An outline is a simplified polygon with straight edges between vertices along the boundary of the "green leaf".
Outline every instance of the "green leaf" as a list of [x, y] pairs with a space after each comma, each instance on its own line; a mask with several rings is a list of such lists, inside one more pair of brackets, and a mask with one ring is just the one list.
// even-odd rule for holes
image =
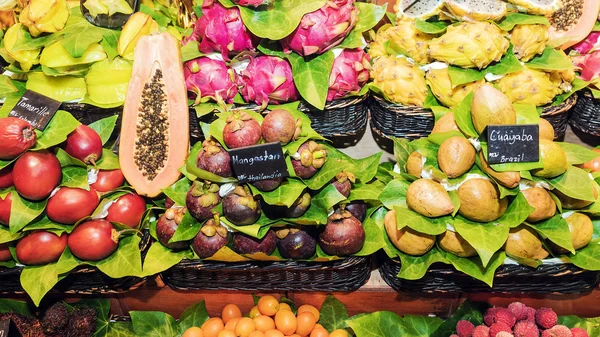
[[6, 97], [16, 93], [19, 91], [12, 82], [11, 78], [5, 75], [0, 75], [0, 98], [6, 98]]
[[407, 315], [401, 317], [392, 312], [386, 311], [382, 311], [364, 315], [356, 316], [347, 321], [357, 337], [394, 337], [398, 336], [417, 337], [429, 337], [443, 322], [442, 318], [434, 317]]
[[522, 193], [519, 193], [508, 207], [506, 212], [499, 219], [494, 222], [496, 223], [500, 223], [509, 227], [510, 228], [514, 228], [518, 226], [524, 222], [527, 218], [536, 208], [530, 206], [525, 197]]
[[401, 261], [401, 269], [397, 277], [408, 280], [418, 280], [424, 277], [426, 273], [433, 264], [440, 263], [449, 264], [449, 262], [446, 258], [444, 253], [440, 251], [437, 247], [434, 247], [422, 256], [413, 256], [399, 252], [398, 250], [398, 255]]
[[580, 200], [595, 201], [596, 199], [594, 195], [594, 188], [590, 181], [591, 180], [587, 172], [582, 169], [572, 166], [570, 166], [565, 173], [555, 178], [547, 180], [552, 186], [564, 194], [572, 198], [578, 199]]
[[36, 150], [47, 149], [62, 143], [66, 140], [67, 136], [75, 130], [81, 123], [74, 118], [70, 113], [62, 110], [58, 110], [42, 134], [38, 136], [36, 144], [32, 150]]
[[379, 197], [379, 200], [389, 209], [396, 207], [406, 207], [406, 194], [411, 182], [401, 179], [394, 179], [384, 188]]
[[184, 311], [180, 317], [178, 324], [179, 329], [182, 333], [189, 328], [196, 326], [196, 327], [200, 327], [204, 322], [208, 320], [209, 316], [204, 301], [202, 301], [189, 307]]
[[[186, 171], [190, 174], [201, 180], [208, 180], [214, 182], [224, 183], [231, 182], [237, 182], [237, 179], [233, 178], [227, 178], [221, 177], [212, 173], [201, 169], [197, 167], [196, 163], [198, 154], [202, 149], [202, 143], [198, 142], [193, 146], [187, 159], [185, 167]], [[220, 139], [222, 142], [222, 128], [224, 127], [224, 123], [220, 129], [221, 135]], [[211, 123], [211, 130], [213, 130], [213, 125], [216, 123]]]
[[[365, 231], [365, 242], [363, 246], [360, 251], [353, 255], [358, 256], [369, 256], [375, 253], [384, 247], [386, 244], [383, 236], [385, 235], [385, 229], [376, 222], [373, 218], [369, 217], [363, 223], [363, 227]], [[382, 211], [378, 215], [383, 216]]]
[[79, 188], [84, 189], [89, 191], [90, 187], [88, 181], [88, 173], [86, 168], [75, 166], [68, 166], [62, 169], [62, 181], [60, 186], [64, 187]]
[[198, 48], [200, 44], [196, 41], [188, 41], [181, 49], [181, 53], [182, 61], [185, 62], [198, 58], [204, 55], [200, 52]]
[[39, 306], [42, 299], [56, 284], [59, 280], [56, 268], [57, 263], [51, 263], [43, 266], [28, 266], [24, 267], [21, 273], [20, 278], [21, 285], [36, 306]]
[[504, 244], [508, 237], [510, 227], [501, 223], [497, 224], [491, 223], [486, 224], [473, 222], [458, 216], [454, 222], [454, 226], [457, 232], [468, 242], [474, 247], [481, 259], [482, 264], [485, 268], [494, 255]]
[[573, 67], [571, 60], [562, 52], [561, 52], [549, 47], [547, 47], [541, 55], [534, 57], [531, 61], [527, 63], [527, 67], [532, 69], [545, 70], [564, 70], [569, 69]]
[[576, 316], [558, 316], [558, 324], [568, 326], [566, 327], [574, 328], [578, 327], [584, 329], [588, 333], [590, 337], [600, 337], [600, 317], [590, 318], [584, 318]]
[[358, 9], [357, 22], [355, 26], [352, 31], [362, 33], [367, 31], [371, 29], [377, 25], [386, 13], [387, 4], [380, 6], [374, 4], [368, 3], [357, 2], [353, 5]]
[[186, 206], [186, 198], [187, 194], [191, 187], [191, 183], [188, 179], [184, 177], [178, 181], [174, 184], [162, 190], [165, 195], [174, 201], [176, 205], [181, 206]]
[[130, 311], [130, 315], [135, 333], [137, 336], [152, 337], [170, 337], [179, 335], [179, 331], [176, 320], [171, 316], [163, 312], [149, 311]]
[[393, 209], [396, 211], [396, 219], [399, 230], [407, 226], [418, 232], [433, 235], [438, 235], [444, 233], [446, 230], [446, 225], [447, 217], [443, 217], [434, 219], [428, 218], [407, 208], [395, 206]]
[[29, 306], [27, 302], [13, 300], [7, 299], [0, 299], [0, 313], [14, 313], [24, 315], [32, 315], [31, 311], [29, 310]]
[[492, 287], [496, 269], [503, 264], [506, 256], [504, 252], [499, 252], [494, 255], [487, 266], [488, 267], [483, 267], [479, 258], [478, 257], [466, 258], [460, 258], [450, 253], [446, 253], [446, 257], [458, 271], [460, 271], [487, 284]]
[[181, 222], [177, 228], [175, 232], [169, 241], [171, 243], [191, 240], [197, 235], [203, 225], [195, 219], [195, 218], [191, 216], [190, 212], [186, 212]]
[[394, 146], [393, 151], [394, 157], [399, 167], [404, 167], [409, 156], [412, 151], [411, 148], [410, 143], [407, 139], [402, 139], [394, 138], [393, 141]]
[[91, 128], [96, 131], [99, 135], [101, 139], [103, 146], [108, 141], [114, 130], [118, 116], [117, 114], [113, 116], [109, 117], [99, 120], [88, 125]]
[[534, 105], [524, 104], [513, 104], [513, 108], [514, 108], [517, 115], [517, 124], [539, 124], [539, 114], [536, 107]]
[[10, 216], [9, 222], [11, 234], [15, 234], [39, 216], [44, 210], [48, 200], [44, 200], [37, 202], [29, 201], [21, 197], [16, 193], [11, 193], [12, 200]]
[[157, 274], [166, 270], [170, 268], [179, 263], [182, 259], [186, 257], [187, 251], [174, 252], [169, 249], [160, 243], [156, 241], [150, 248], [144, 260], [143, 269], [143, 276], [149, 276]]
[[23, 227], [23, 231], [46, 230], [54, 230], [54, 232], [63, 232], [70, 233], [75, 228], [71, 225], [66, 225], [57, 223], [52, 221], [45, 215], [41, 220], [31, 223], [24, 228]]
[[0, 244], [15, 241], [22, 237], [24, 233], [20, 232], [12, 233], [6, 227], [2, 226], [0, 226]]
[[298, 198], [306, 188], [304, 184], [300, 180], [293, 178], [286, 178], [278, 188], [272, 191], [267, 192], [261, 191], [255, 187], [251, 184], [249, 185], [252, 191], [253, 196], [260, 195], [265, 202], [270, 205], [276, 206], [280, 206], [291, 207]]
[[60, 148], [57, 148], [55, 154], [63, 168], [69, 166], [76, 166], [84, 168], [87, 168], [87, 165], [83, 162], [69, 155], [67, 152]]
[[[416, 28], [420, 31], [429, 34], [436, 35], [441, 34], [445, 32], [448, 26], [448, 22], [442, 21], [430, 22], [419, 19], [417, 19], [416, 22]], [[391, 21], [394, 22], [396, 21]]]
[[557, 245], [561, 247], [566, 249], [572, 253], [575, 253], [572, 243], [572, 236], [567, 222], [560, 214], [556, 214], [555, 216], [545, 221], [540, 222], [533, 224], [529, 224], [527, 225], [539, 233], [545, 238], [553, 242]]
[[[266, 235], [270, 228], [268, 225], [272, 223], [273, 221], [269, 219], [265, 216], [263, 211], [263, 213], [259, 219], [256, 223], [252, 225], [240, 226], [235, 225], [228, 220], [222, 216], [221, 221], [223, 222], [229, 227], [233, 229], [256, 238], [262, 239]], [[264, 221], [268, 222], [265, 224], [263, 224]]]
[[349, 171], [356, 175], [356, 176], [361, 182], [366, 183], [370, 182], [374, 178], [377, 173], [377, 171], [383, 152], [378, 152], [368, 157], [360, 159], [355, 160], [350, 157], [347, 158], [354, 163], [352, 168], [346, 169]]
[[565, 152], [569, 165], [575, 165], [582, 164], [595, 159], [599, 157], [598, 153], [584, 147], [580, 145], [570, 143], [562, 142], [557, 142]]
[[585, 270], [600, 271], [600, 240], [596, 239], [591, 242], [585, 247], [579, 250], [575, 255], [571, 255], [566, 258], [576, 266]]
[[59, 261], [57, 262], [56, 269], [57, 274], [60, 275], [68, 273], [82, 264], [84, 263], [73, 255], [69, 248], [70, 247], [66, 247], [60, 257]]
[[136, 235], [131, 235], [120, 239], [119, 246], [115, 252], [105, 259], [97, 262], [89, 262], [90, 264], [95, 266], [106, 275], [116, 279], [129, 276], [140, 276], [142, 273], [142, 268], [141, 255], [139, 247], [140, 241], [140, 237]]
[[381, 193], [385, 186], [381, 181], [376, 180], [373, 183], [367, 184], [358, 183], [353, 186], [349, 196], [347, 199], [350, 202], [355, 201], [359, 201], [378, 200]]
[[[345, 169], [349, 164], [345, 159], [346, 157], [338, 150], [325, 144], [321, 144], [327, 151], [328, 155], [325, 163], [312, 178], [306, 179], [305, 178], [304, 182], [309, 189], [314, 190], [319, 190], [328, 183], [339, 173]], [[293, 174], [293, 169], [289, 172]]]
[[471, 117], [471, 103], [474, 96], [472, 92], [463, 99], [463, 100], [454, 110], [454, 114], [457, 125], [461, 131], [470, 137], [478, 137], [478, 134], [473, 125]]
[[324, 188], [316, 195], [312, 199], [312, 204], [324, 210], [327, 210], [338, 204], [340, 202], [346, 199], [336, 188], [333, 184], [329, 184]]
[[136, 337], [136, 335], [131, 322], [109, 322], [108, 325], [107, 330], [105, 334], [99, 334], [97, 333], [93, 336], [98, 337]]
[[338, 329], [343, 329], [347, 327], [346, 321], [349, 317], [346, 308], [343, 303], [336, 298], [332, 295], [328, 295], [322, 305], [320, 310], [321, 312], [319, 323], [328, 331], [332, 331]]
[[448, 74], [450, 78], [453, 87], [455, 87], [464, 84], [473, 82], [478, 81], [485, 78], [485, 73], [479, 71], [475, 69], [465, 69], [453, 66], [448, 66]]
[[119, 169], [120, 167], [119, 159], [117, 155], [115, 153], [108, 149], [103, 148], [102, 151], [102, 156], [98, 162], [96, 164], [96, 168], [102, 170], [112, 170]]
[[483, 312], [487, 309], [487, 305], [478, 303], [476, 304], [466, 299], [459, 307], [453, 315], [442, 323], [430, 337], [447, 337], [456, 332], [456, 324], [461, 320], [466, 320], [471, 322], [476, 326], [480, 325], [484, 323], [483, 316]]
[[550, 24], [547, 18], [543, 16], [534, 15], [530, 15], [522, 13], [509, 13], [498, 25], [502, 30], [507, 31], [511, 31], [515, 25], [520, 24], [540, 24], [544, 25], [549, 26]]
[[497, 64], [487, 67], [484, 72], [498, 75], [502, 75], [519, 71], [523, 68], [519, 59], [517, 59], [513, 52], [513, 46], [511, 45], [506, 53], [502, 59]]
[[304, 58], [296, 54], [290, 54], [286, 56], [292, 67], [294, 82], [301, 96], [309, 103], [315, 107], [322, 110], [325, 106], [329, 85], [329, 78], [335, 57], [331, 50], [320, 55], [308, 58]]

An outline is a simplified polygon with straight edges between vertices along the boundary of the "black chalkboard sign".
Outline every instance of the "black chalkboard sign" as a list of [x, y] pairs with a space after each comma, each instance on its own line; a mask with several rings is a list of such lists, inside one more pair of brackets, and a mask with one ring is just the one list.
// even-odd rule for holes
[[0, 337], [22, 337], [22, 335], [18, 330], [15, 325], [11, 320], [0, 320]]
[[531, 125], [491, 125], [487, 127], [488, 162], [492, 164], [539, 162], [539, 125], [535, 124]]
[[234, 172], [240, 182], [242, 183], [286, 177], [289, 176], [282, 148], [280, 143], [276, 142], [275, 143], [261, 144], [237, 149], [233, 149], [229, 151]]
[[9, 116], [20, 118], [30, 123], [35, 128], [41, 131], [44, 130], [61, 105], [61, 103], [53, 99], [33, 91], [27, 90], [9, 114]]

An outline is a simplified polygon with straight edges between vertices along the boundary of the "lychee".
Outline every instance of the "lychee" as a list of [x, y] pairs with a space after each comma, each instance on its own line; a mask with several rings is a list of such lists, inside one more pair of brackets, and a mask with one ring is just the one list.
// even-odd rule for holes
[[507, 309], [511, 311], [514, 315], [517, 321], [524, 320], [527, 318], [527, 306], [524, 304], [520, 302], [513, 302], [508, 305]]
[[456, 334], [452, 334], [452, 335], [449, 336], [451, 337], [460, 337]]
[[490, 326], [489, 335], [491, 337], [496, 337], [496, 335], [500, 332], [505, 332], [512, 333], [512, 330], [510, 326], [503, 322], [496, 322]]
[[539, 337], [539, 330], [535, 322], [524, 320], [523, 320], [516, 323], [513, 330], [514, 334], [515, 337]]
[[470, 337], [472, 334], [474, 329], [474, 325], [470, 322], [466, 320], [459, 320], [456, 326], [456, 331], [458, 336], [461, 337]]
[[526, 309], [527, 318], [526, 316], [525, 320], [530, 321], [535, 323], [535, 315], [536, 311], [534, 308], [528, 307]]
[[589, 335], [584, 329], [580, 328], [571, 328], [570, 330], [572, 334], [572, 337], [589, 337]]
[[567, 327], [563, 325], [556, 325], [551, 328], [543, 331], [542, 333], [542, 337], [572, 337], [572, 335], [571, 330]]
[[489, 329], [487, 326], [483, 325], [478, 325], [480, 326], [475, 327], [472, 334], [472, 337], [489, 337]]
[[494, 336], [497, 337], [514, 337], [514, 335], [508, 332], [505, 332], [503, 331], [498, 333]]
[[545, 329], [549, 329], [556, 325], [557, 323], [558, 318], [556, 313], [550, 308], [541, 308], [536, 311], [535, 318], [537, 324], [541, 327]]
[[487, 310], [484, 315], [484, 321], [486, 325], [490, 326], [498, 322], [502, 322], [512, 328], [516, 322], [516, 318], [514, 314], [509, 310], [505, 308], [499, 307], [495, 307]]

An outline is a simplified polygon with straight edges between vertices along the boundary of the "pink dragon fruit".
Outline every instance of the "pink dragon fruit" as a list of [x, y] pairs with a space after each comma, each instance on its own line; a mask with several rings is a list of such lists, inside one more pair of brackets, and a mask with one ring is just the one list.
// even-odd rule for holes
[[598, 40], [599, 40], [600, 36], [600, 32], [591, 32], [586, 39], [576, 44], [573, 48], [575, 50], [580, 54], [587, 54], [591, 52], [592, 51], [600, 49], [600, 44]]
[[264, 108], [269, 104], [276, 104], [298, 100], [299, 95], [294, 83], [291, 66], [286, 60], [273, 56], [259, 56], [251, 60], [246, 69], [242, 71], [239, 77], [239, 81], [242, 95], [246, 102], [254, 102]]
[[226, 66], [226, 63], [223, 61], [211, 59], [207, 57], [201, 57], [185, 63], [184, 74], [188, 91], [195, 93], [196, 97], [196, 104], [212, 99], [220, 103], [225, 102], [231, 104], [238, 91], [236, 83], [237, 77], [234, 71]]
[[248, 7], [258, 7], [264, 5], [269, 5], [274, 1], [270, 0], [232, 0], [232, 2], [238, 5]]
[[600, 51], [596, 51], [590, 54], [574, 57], [573, 58], [573, 62], [575, 66], [580, 68], [581, 72], [579, 77], [583, 80], [591, 83], [596, 88], [600, 89]]
[[327, 97], [327, 101], [331, 101], [342, 98], [352, 93], [358, 93], [369, 78], [370, 62], [370, 56], [361, 49], [353, 49], [351, 50], [343, 50], [335, 59], [329, 81], [329, 89]]
[[225, 60], [229, 60], [231, 55], [232, 57], [242, 51], [249, 50], [254, 50], [258, 43], [258, 38], [248, 31], [243, 22], [240, 15], [239, 8], [235, 7], [228, 9], [224, 7], [216, 0], [205, 0], [202, 6], [202, 15], [196, 23], [194, 31], [187, 40], [196, 40], [200, 42], [199, 49], [202, 53], [220, 52]]
[[323, 7], [316, 11], [304, 15], [298, 27], [293, 33], [281, 40], [281, 44], [286, 52], [293, 51], [301, 55], [306, 56], [314, 54], [320, 54], [340, 44], [355, 25], [357, 16], [357, 11], [354, 6], [354, 0], [329, 0]]

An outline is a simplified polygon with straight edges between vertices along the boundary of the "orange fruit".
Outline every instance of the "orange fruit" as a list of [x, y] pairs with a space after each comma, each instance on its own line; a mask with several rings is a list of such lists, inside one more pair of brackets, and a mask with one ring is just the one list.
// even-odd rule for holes
[[226, 323], [224, 328], [225, 330], [229, 330], [235, 332], [235, 329], [237, 324], [241, 318], [240, 317], [236, 317], [231, 319]]
[[223, 308], [222, 313], [222, 317], [221, 317], [225, 324], [230, 320], [233, 318], [241, 318], [242, 314], [240, 309], [237, 305], [233, 304], [228, 304]]
[[254, 306], [250, 311], [249, 316], [251, 318], [253, 318], [257, 316], [260, 316], [261, 314], [258, 308], [258, 306]]
[[224, 331], [224, 324], [221, 318], [216, 317], [212, 318], [211, 318], [205, 322], [202, 326], [202, 330], [204, 335], [204, 337], [218, 337], [218, 335], [223, 329]]
[[321, 328], [316, 327], [312, 332], [311, 331], [310, 337], [329, 337], [329, 333], [325, 329], [321, 327]]
[[219, 337], [236, 337], [236, 334], [233, 332], [229, 330], [223, 330], [216, 336]]
[[311, 305], [301, 305], [298, 309], [297, 313], [298, 315], [304, 312], [309, 312], [313, 314], [317, 322], [320, 318], [320, 314], [319, 310], [315, 307]]
[[285, 337], [283, 333], [277, 330], [273, 329], [272, 330], [268, 330], [264, 333], [264, 337]]
[[236, 326], [235, 330], [235, 334], [240, 337], [248, 337], [252, 332], [256, 330], [255, 324], [252, 318], [244, 317], [239, 320]]
[[278, 300], [274, 297], [270, 295], [268, 295], [260, 298], [258, 302], [258, 309], [260, 313], [264, 315], [271, 316], [275, 315], [279, 309], [280, 305]]
[[275, 318], [275, 323], [277, 330], [281, 331], [285, 335], [289, 335], [293, 334], [296, 330], [297, 326], [297, 321], [296, 317], [292, 311], [286, 310], [281, 310], [276, 313]]
[[295, 333], [301, 336], [308, 336], [314, 328], [316, 324], [316, 319], [314, 315], [310, 312], [302, 312], [304, 313], [299, 313], [297, 317], [297, 327]]
[[315, 326], [315, 329], [319, 328], [324, 329], [325, 329], [321, 324], [317, 323]]
[[275, 324], [274, 320], [270, 317], [265, 315], [261, 315], [253, 318], [254, 321], [256, 329], [257, 330], [264, 333], [268, 330], [275, 329]]
[[292, 310], [289, 304], [282, 302], [280, 303], [279, 304], [279, 310], [288, 310], [292, 311]]
[[204, 337], [204, 335], [202, 329], [198, 327], [191, 327], [185, 331], [182, 337]]
[[336, 329], [338, 330], [334, 330], [330, 335], [329, 333], [329, 337], [349, 337], [349, 336], [346, 330], [340, 329]]
[[288, 337], [303, 337], [297, 334], [292, 334], [294, 335], [285, 336]]
[[265, 337], [264, 333], [260, 331], [256, 330], [252, 332], [248, 337]]

